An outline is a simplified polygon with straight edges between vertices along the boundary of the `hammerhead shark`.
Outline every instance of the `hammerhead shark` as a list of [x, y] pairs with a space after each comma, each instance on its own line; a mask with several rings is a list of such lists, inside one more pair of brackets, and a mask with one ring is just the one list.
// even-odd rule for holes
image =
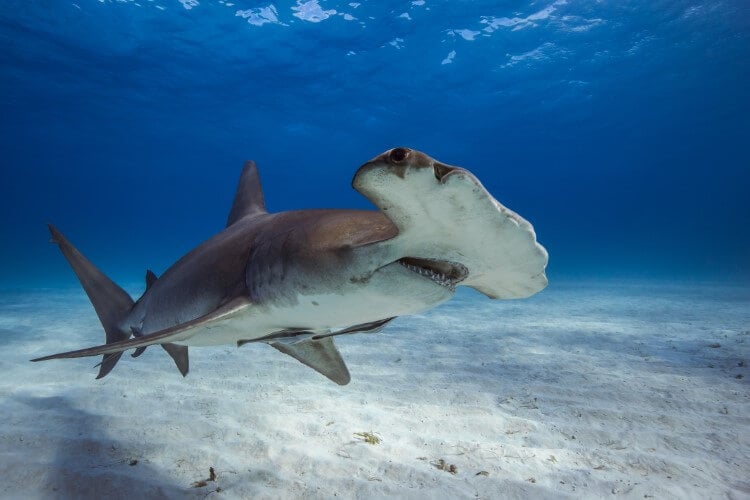
[[351, 186], [374, 204], [379, 210], [307, 210], [267, 213], [256, 163], [245, 162], [225, 229], [190, 251], [158, 277], [151, 270], [146, 273], [146, 291], [137, 301], [94, 266], [54, 226], [49, 226], [53, 243], [57, 243], [91, 301], [105, 331], [107, 344], [38, 358], [33, 361], [103, 355], [97, 378], [106, 377], [126, 350], [135, 349], [134, 358], [151, 345], [160, 344], [173, 359], [183, 376], [189, 372], [188, 347], [263, 342], [298, 360], [342, 386], [350, 382], [350, 374], [334, 342], [334, 336], [378, 331], [394, 318], [427, 310], [452, 298], [458, 285], [471, 287], [493, 299], [527, 298], [546, 287], [547, 251], [538, 243], [531, 223], [497, 202], [470, 171], [442, 163], [416, 150], [398, 146], [378, 156], [358, 168]]

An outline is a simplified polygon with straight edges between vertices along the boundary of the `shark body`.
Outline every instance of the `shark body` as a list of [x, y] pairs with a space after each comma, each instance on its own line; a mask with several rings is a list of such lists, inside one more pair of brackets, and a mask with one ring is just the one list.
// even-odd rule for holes
[[185, 255], [159, 277], [148, 271], [146, 292], [135, 302], [73, 247], [58, 230], [50, 226], [53, 241], [59, 245], [92, 302], [106, 332], [107, 344], [35, 359], [39, 360], [104, 355], [97, 379], [109, 373], [125, 350], [136, 349], [134, 356], [140, 355], [147, 346], [159, 343], [174, 360], [183, 375], [188, 373], [188, 346], [264, 342], [293, 357], [340, 384], [349, 383], [350, 375], [332, 339], [337, 335], [378, 331], [395, 317], [424, 311], [450, 299], [459, 285], [470, 286], [492, 298], [524, 298], [546, 287], [547, 252], [537, 242], [531, 224], [496, 201], [469, 171], [441, 163], [424, 154], [407, 148], [394, 148], [361, 166], [354, 177], [353, 187], [373, 202], [380, 210], [313, 210], [267, 213], [256, 165], [246, 161], [226, 228]]

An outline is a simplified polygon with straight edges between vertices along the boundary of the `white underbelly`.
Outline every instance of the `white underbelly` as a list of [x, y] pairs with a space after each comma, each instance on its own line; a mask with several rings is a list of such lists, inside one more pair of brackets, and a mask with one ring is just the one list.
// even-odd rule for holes
[[196, 346], [235, 344], [239, 341], [251, 341], [260, 339], [284, 330], [304, 330], [316, 333], [326, 333], [355, 325], [373, 322], [396, 316], [411, 314], [423, 311], [448, 299], [450, 295], [431, 300], [426, 302], [423, 296], [406, 297], [396, 294], [390, 296], [379, 293], [368, 293], [364, 289], [360, 293], [343, 295], [334, 294], [316, 295], [299, 295], [297, 304], [281, 306], [265, 305], [251, 306], [229, 317], [198, 326], [189, 338], [176, 342], [181, 345]]

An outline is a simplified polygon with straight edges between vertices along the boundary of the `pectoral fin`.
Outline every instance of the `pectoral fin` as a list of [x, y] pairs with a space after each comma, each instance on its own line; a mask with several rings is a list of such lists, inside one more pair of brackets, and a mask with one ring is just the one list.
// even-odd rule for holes
[[160, 345], [167, 352], [174, 361], [178, 369], [183, 377], [186, 376], [189, 370], [189, 361], [188, 348], [189, 347], [170, 343], [165, 343]]
[[290, 344], [279, 342], [273, 342], [270, 345], [281, 352], [289, 355], [320, 373], [339, 385], [345, 385], [349, 383], [350, 379], [350, 374], [339, 352], [331, 338], [325, 338], [318, 340], [309, 339], [298, 343]]
[[322, 334], [314, 335], [312, 339], [318, 340], [335, 336], [359, 333], [378, 333], [391, 321], [397, 317], [391, 317], [385, 319], [367, 323], [360, 324], [338, 331]]

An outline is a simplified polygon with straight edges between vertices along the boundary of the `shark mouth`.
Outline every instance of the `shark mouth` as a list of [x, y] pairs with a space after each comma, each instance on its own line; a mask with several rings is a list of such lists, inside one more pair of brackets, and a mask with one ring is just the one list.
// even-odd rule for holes
[[452, 262], [428, 259], [423, 259], [410, 257], [406, 257], [396, 261], [401, 265], [407, 269], [438, 284], [449, 288], [453, 288], [467, 277], [469, 273], [467, 268], [461, 264]]

